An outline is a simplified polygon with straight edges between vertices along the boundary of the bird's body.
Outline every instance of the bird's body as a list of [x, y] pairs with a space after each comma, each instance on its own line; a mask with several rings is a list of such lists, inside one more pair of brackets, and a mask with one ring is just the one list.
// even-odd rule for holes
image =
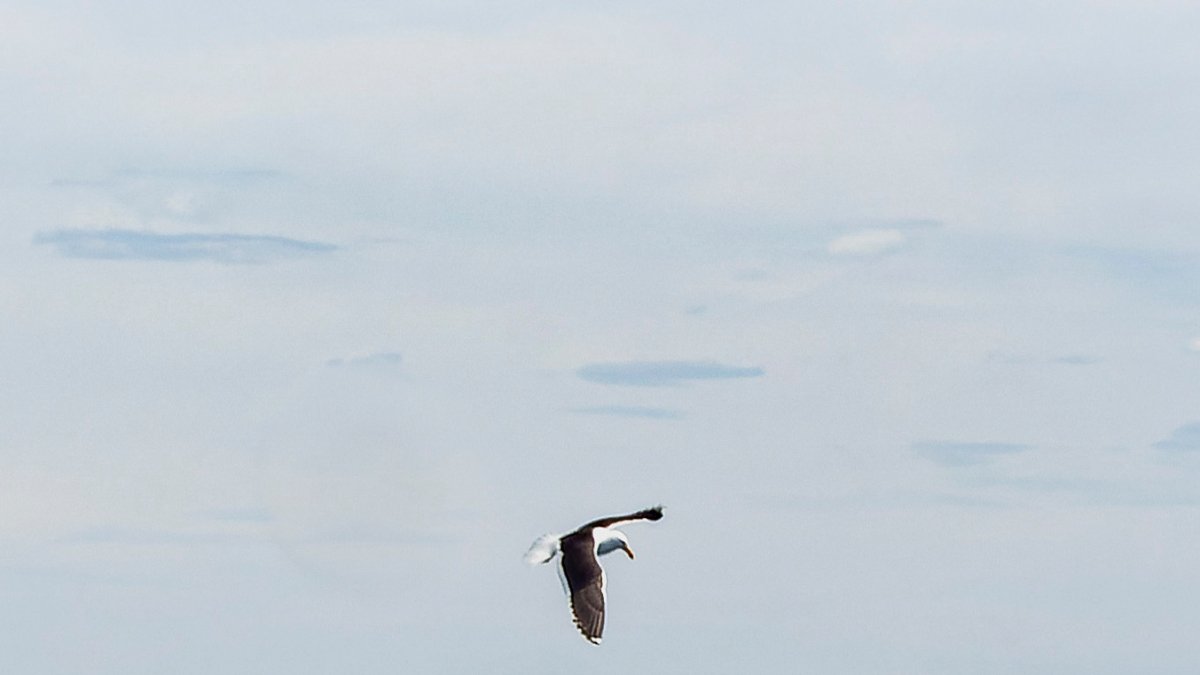
[[597, 557], [621, 549], [633, 560], [634, 556], [626, 536], [616, 526], [643, 520], [656, 521], [662, 518], [662, 506], [626, 515], [599, 519], [588, 523], [569, 533], [562, 535], [544, 535], [536, 540], [525, 555], [526, 561], [532, 565], [550, 562], [556, 555], [560, 555], [559, 574], [568, 597], [575, 624], [586, 639], [594, 644], [601, 643], [604, 626], [606, 598], [606, 578]]

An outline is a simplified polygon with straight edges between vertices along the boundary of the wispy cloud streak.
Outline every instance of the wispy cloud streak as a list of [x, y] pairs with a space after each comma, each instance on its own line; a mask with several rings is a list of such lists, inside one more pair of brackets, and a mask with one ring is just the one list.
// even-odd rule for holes
[[258, 263], [331, 253], [339, 248], [333, 244], [266, 235], [185, 233], [179, 234], [163, 234], [154, 232], [114, 229], [105, 230], [66, 229], [36, 234], [34, 244], [51, 246], [62, 256], [70, 258], [117, 260], [144, 260], [185, 262], [205, 260], [222, 263]]
[[335, 368], [389, 368], [399, 366], [402, 361], [402, 355], [397, 352], [380, 352], [362, 356], [347, 358], [337, 358], [326, 361], [327, 366]]
[[1101, 363], [1101, 359], [1094, 356], [1083, 354], [1070, 354], [1056, 357], [1051, 360], [1056, 364], [1074, 366], [1087, 366]]
[[608, 416], [617, 417], [665, 420], [674, 420], [683, 419], [684, 414], [676, 410], [654, 407], [609, 405], [611, 406], [599, 406], [572, 408], [569, 412], [582, 415]]
[[134, 182], [155, 182], [177, 184], [231, 184], [235, 185], [283, 180], [289, 177], [285, 172], [273, 169], [252, 168], [202, 169], [187, 169], [161, 170], [133, 168], [126, 168], [101, 177], [90, 178], [72, 177], [61, 177], [53, 180], [48, 184], [52, 187], [65, 188], [114, 188]]
[[841, 236], [831, 241], [826, 248], [828, 252], [835, 255], [868, 256], [884, 253], [900, 247], [905, 243], [905, 235], [897, 229], [875, 229]]
[[1064, 354], [1050, 357], [1046, 357], [1023, 353], [1016, 353], [997, 350], [989, 353], [985, 358], [988, 363], [1017, 366], [1039, 366], [1048, 365], [1071, 366], [1091, 366], [1103, 363], [1103, 358], [1087, 354]]
[[758, 367], [744, 367], [732, 366], [710, 361], [633, 361], [589, 364], [577, 370], [577, 375], [584, 380], [597, 383], [627, 386], [675, 386], [691, 381], [761, 377], [765, 371]]
[[912, 444], [911, 448], [913, 452], [942, 466], [955, 467], [975, 466], [988, 463], [1001, 456], [1015, 454], [1029, 450], [1031, 446], [1021, 444], [989, 442], [929, 441], [920, 441]]
[[1153, 447], [1160, 450], [1175, 451], [1200, 451], [1200, 422], [1192, 422], [1174, 430], [1169, 438], [1154, 443]]
[[220, 522], [246, 524], [259, 524], [273, 522], [275, 518], [274, 514], [268, 509], [261, 507], [243, 507], [239, 508], [224, 508], [210, 509], [199, 514], [207, 519]]
[[1200, 256], [1191, 252], [1155, 251], [1093, 247], [1072, 247], [1063, 252], [1068, 256], [1090, 262], [1124, 285], [1136, 287], [1169, 301], [1189, 306], [1196, 305], [1199, 299], [1194, 289], [1200, 286]]

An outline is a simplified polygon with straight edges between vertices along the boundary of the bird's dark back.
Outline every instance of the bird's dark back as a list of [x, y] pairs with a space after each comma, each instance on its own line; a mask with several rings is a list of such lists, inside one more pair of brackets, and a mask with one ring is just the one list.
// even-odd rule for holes
[[591, 530], [583, 531], [577, 531], [564, 536], [561, 540], [561, 550], [563, 571], [571, 591], [576, 591], [583, 588], [591, 583], [603, 573], [595, 555], [595, 545]]

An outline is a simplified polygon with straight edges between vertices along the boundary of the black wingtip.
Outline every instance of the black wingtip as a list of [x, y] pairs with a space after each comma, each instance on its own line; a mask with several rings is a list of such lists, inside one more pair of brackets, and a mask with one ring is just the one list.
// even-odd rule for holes
[[650, 521], [659, 521], [663, 516], [664, 506], [658, 505], [640, 512], [638, 515]]

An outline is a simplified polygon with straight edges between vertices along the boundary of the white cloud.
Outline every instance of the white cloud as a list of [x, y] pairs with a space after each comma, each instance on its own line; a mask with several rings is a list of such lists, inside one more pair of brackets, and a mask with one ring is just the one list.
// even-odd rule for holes
[[905, 235], [897, 229], [874, 229], [841, 236], [831, 241], [826, 248], [830, 254], [841, 255], [866, 256], [880, 254], [897, 248], [905, 242]]
[[1200, 352], [1200, 337], [1195, 337], [1197, 338], [1192, 339], [1189, 345], [1189, 350], [1196, 352]]

